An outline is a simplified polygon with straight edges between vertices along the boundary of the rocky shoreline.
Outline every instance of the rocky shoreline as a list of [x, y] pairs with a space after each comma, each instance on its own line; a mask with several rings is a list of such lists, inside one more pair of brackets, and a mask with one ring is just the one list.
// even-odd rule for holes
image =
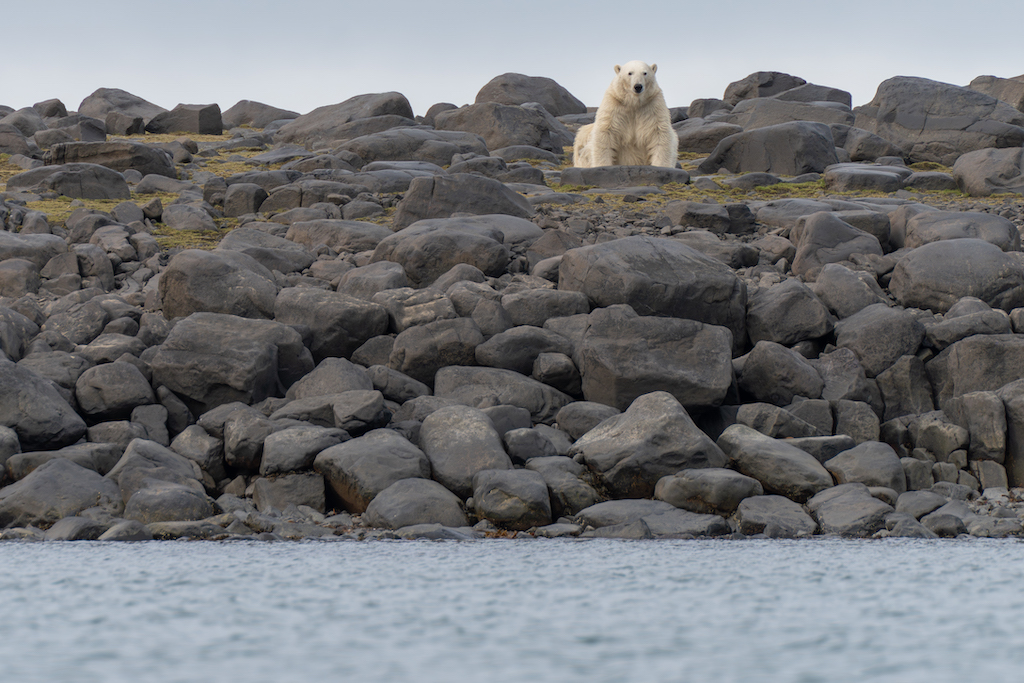
[[0, 116], [0, 464], [0, 540], [484, 538], [488, 537], [729, 538], [1018, 536], [1024, 533], [1024, 181], [1024, 79], [978, 78], [967, 88], [902, 76], [883, 82], [871, 103], [854, 108], [847, 92], [761, 71], [729, 85], [723, 95], [671, 110], [680, 148], [680, 167], [572, 168], [563, 153], [594, 113], [552, 80], [505, 73], [484, 86], [473, 105], [437, 104], [418, 117], [400, 93], [365, 94], [303, 115], [254, 102], [162, 108], [121, 90], [99, 89], [72, 112], [55, 99]]

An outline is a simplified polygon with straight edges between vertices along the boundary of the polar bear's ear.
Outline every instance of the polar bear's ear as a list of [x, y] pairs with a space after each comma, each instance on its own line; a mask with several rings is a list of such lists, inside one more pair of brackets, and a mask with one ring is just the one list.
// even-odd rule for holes
[[621, 67], [620, 65], [615, 65], [614, 68], [615, 73], [618, 74], [620, 73]]
[[657, 64], [651, 64], [651, 71], [652, 73], [656, 73], [657, 69]]

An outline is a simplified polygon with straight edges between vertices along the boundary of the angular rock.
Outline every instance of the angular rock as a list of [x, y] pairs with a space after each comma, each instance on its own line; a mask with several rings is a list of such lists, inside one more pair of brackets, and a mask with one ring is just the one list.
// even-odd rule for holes
[[348, 440], [350, 436], [343, 430], [319, 426], [298, 426], [269, 434], [264, 440], [259, 470], [263, 477], [308, 469], [314, 465], [315, 458], [322, 452]]
[[396, 92], [358, 95], [338, 104], [323, 106], [296, 118], [279, 128], [275, 134], [275, 143], [299, 143], [311, 148], [321, 147], [341, 137], [338, 129], [354, 120], [390, 114], [413, 118], [411, 106], [404, 96]]
[[859, 483], [840, 483], [836, 487], [822, 492], [807, 501], [807, 508], [818, 522], [820, 533], [863, 538], [870, 537], [885, 526], [886, 517], [893, 512], [893, 507], [872, 496], [867, 486]]
[[133, 168], [144, 175], [154, 174], [176, 179], [177, 173], [172, 158], [163, 150], [143, 144], [122, 141], [110, 142], [70, 142], [51, 146], [47, 154], [48, 163], [54, 164], [85, 163], [97, 164], [121, 173]]
[[310, 350], [314, 359], [320, 361], [328, 357], [350, 357], [354, 351], [369, 339], [386, 332], [388, 325], [387, 311], [381, 306], [340, 293], [307, 287], [289, 287], [281, 290], [276, 299], [274, 310], [276, 320], [287, 325], [304, 325], [312, 332]]
[[721, 140], [707, 159], [700, 164], [697, 171], [702, 174], [713, 174], [724, 168], [733, 173], [761, 172], [787, 176], [797, 176], [806, 173], [822, 173], [825, 168], [838, 162], [833, 137], [827, 124], [798, 121], [770, 126], [734, 134]]
[[749, 393], [758, 400], [781, 406], [789, 405], [796, 396], [812, 399], [819, 398], [824, 387], [824, 381], [811, 364], [800, 354], [779, 344], [769, 341], [759, 341], [747, 356], [737, 380], [740, 389]]
[[167, 318], [182, 317], [199, 311], [233, 315], [249, 318], [273, 318], [278, 289], [271, 272], [249, 255], [228, 250], [213, 252], [187, 248], [175, 255], [160, 276], [159, 289], [163, 311]]
[[924, 337], [924, 327], [914, 316], [905, 310], [892, 308], [881, 304], [874, 304], [839, 322], [835, 327], [838, 347], [852, 349], [861, 362], [868, 377], [874, 377], [889, 367], [901, 357], [915, 353]]
[[817, 523], [806, 513], [801, 505], [785, 497], [777, 495], [764, 495], [745, 498], [738, 505], [735, 516], [739, 531], [747, 535], [763, 534], [770, 538], [792, 538], [807, 537], [813, 535], [817, 529]]
[[489, 469], [512, 469], [512, 464], [492, 423], [480, 410], [466, 406], [451, 406], [436, 411], [424, 418], [420, 433], [420, 446], [430, 461], [433, 478], [463, 499], [470, 497], [473, 493], [473, 477], [479, 471]]
[[434, 377], [434, 391], [436, 396], [453, 400], [465, 405], [482, 408], [498, 405], [514, 405], [529, 411], [534, 422], [546, 424], [552, 422], [558, 411], [573, 399], [554, 388], [510, 370], [495, 368], [456, 366], [441, 367]]
[[825, 467], [833, 476], [838, 484], [857, 482], [869, 487], [878, 486], [892, 489], [899, 494], [907, 490], [905, 475], [899, 457], [888, 444], [875, 441], [863, 443], [838, 455], [825, 463]]
[[29, 450], [42, 450], [58, 448], [75, 443], [85, 434], [86, 424], [61, 395], [51, 382], [35, 372], [6, 360], [0, 360], [0, 425], [11, 428], [16, 432], [22, 448]]
[[485, 101], [452, 110], [441, 112], [435, 116], [434, 128], [441, 131], [463, 131], [481, 135], [488, 149], [496, 149], [516, 145], [527, 145], [561, 154], [563, 148], [572, 144], [572, 136], [566, 128], [550, 116], [531, 108]]
[[506, 73], [489, 80], [477, 94], [475, 99], [475, 103], [492, 102], [508, 105], [522, 105], [529, 102], [537, 102], [554, 116], [586, 113], [587, 109], [585, 105], [552, 79], [544, 77], [532, 77], [516, 73]]
[[799, 219], [791, 237], [798, 250], [793, 263], [793, 272], [813, 279], [822, 267], [830, 263], [849, 260], [854, 254], [875, 255], [882, 256], [881, 245], [876, 237], [856, 228], [837, 217], [831, 212], [819, 212]]
[[953, 176], [959, 189], [970, 196], [984, 197], [999, 193], [1008, 192], [1024, 194], [1024, 149], [1015, 147], [1001, 149], [987, 148], [968, 152], [960, 156], [953, 165]]
[[596, 307], [605, 307], [623, 303], [628, 304], [640, 315], [658, 315], [685, 318], [728, 328], [733, 334], [733, 347], [740, 348], [745, 337], [746, 285], [725, 265], [673, 240], [636, 236], [570, 250], [563, 255], [559, 270], [559, 289], [584, 292]]
[[638, 498], [651, 496], [659, 479], [684, 469], [698, 469], [706, 467], [723, 467], [726, 461], [725, 456], [709, 437], [698, 429], [681, 404], [667, 392], [655, 392], [636, 398], [622, 415], [609, 418], [585, 434], [573, 444], [570, 454], [579, 456], [587, 467], [598, 475], [611, 494], [619, 498]]
[[0, 527], [49, 526], [66, 517], [76, 515], [87, 508], [104, 507], [116, 515], [121, 509], [121, 497], [116, 483], [92, 471], [63, 458], [56, 458], [44, 464], [20, 481], [0, 489]]
[[451, 217], [456, 212], [478, 215], [505, 214], [527, 219], [533, 215], [533, 209], [523, 196], [513, 191], [497, 180], [470, 174], [454, 174], [449, 176], [431, 176], [415, 178], [399, 204], [393, 223], [398, 229], [405, 228], [420, 220]]
[[832, 476], [813, 456], [783, 441], [771, 438], [743, 425], [732, 425], [726, 429], [718, 440], [718, 445], [727, 456], [731, 466], [740, 472], [759, 481], [767, 493], [781, 495], [801, 503], [823, 490], [833, 485]]

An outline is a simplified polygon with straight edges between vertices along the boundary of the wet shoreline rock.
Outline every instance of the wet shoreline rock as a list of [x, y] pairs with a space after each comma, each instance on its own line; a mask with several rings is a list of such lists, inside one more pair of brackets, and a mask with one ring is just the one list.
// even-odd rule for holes
[[[842, 91], [763, 71], [731, 85], [724, 95], [673, 110], [682, 151], [702, 150], [686, 169], [564, 169], [558, 163], [586, 109], [555, 82], [508, 73], [487, 84], [472, 106], [439, 105], [418, 119], [400, 93], [367, 94], [303, 115], [245, 100], [221, 113], [219, 105], [181, 105], [168, 111], [122, 91], [98, 90], [73, 113], [56, 100], [9, 113], [0, 122], [0, 150], [24, 171], [8, 174], [0, 214], [0, 539], [59, 540], [568, 537], [602, 538], [1015, 536], [1024, 534], [1023, 267], [1019, 176], [1024, 115], [997, 94], [1017, 92], [1012, 84], [980, 80], [976, 90], [902, 77], [885, 82], [870, 104], [853, 109]], [[106, 141], [130, 127], [200, 132], [244, 124], [217, 142]], [[215, 250], [160, 248], [161, 231], [218, 230], [231, 225]], [[245, 149], [256, 170], [217, 177], [203, 161]], [[86, 204], [61, 221], [29, 207], [38, 199], [64, 196]], [[971, 104], [958, 128], [944, 113], [959, 100]], [[124, 200], [110, 212], [86, 207], [99, 197]], [[784, 190], [814, 183], [813, 197], [785, 197]], [[909, 165], [940, 161], [949, 173]], [[177, 196], [150, 202], [154, 190]], [[784, 192], [765, 200], [766, 185]]]

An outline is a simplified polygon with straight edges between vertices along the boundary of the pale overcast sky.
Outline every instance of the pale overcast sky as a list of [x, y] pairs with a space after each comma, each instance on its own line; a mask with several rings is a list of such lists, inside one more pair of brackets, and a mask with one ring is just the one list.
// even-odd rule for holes
[[844, 4], [811, 0], [641, 0], [637, 2], [534, 0], [503, 2], [491, 0], [178, 0], [169, 3], [146, 0], [0, 0], [5, 56], [0, 62], [0, 103], [17, 109], [57, 97], [72, 111], [98, 87], [121, 88], [168, 109], [179, 103], [217, 103], [224, 109], [245, 98], [304, 113], [367, 92], [400, 91], [420, 115], [435, 102], [472, 103], [478, 90], [493, 77], [508, 71], [552, 78], [588, 105], [596, 106], [612, 77], [612, 65], [635, 59], [658, 64], [658, 77], [670, 106], [687, 106], [694, 98], [721, 97], [727, 85], [756, 71], [780, 71], [851, 92], [855, 106], [869, 102], [880, 82], [895, 75], [919, 76], [964, 86], [979, 74], [1011, 77], [1024, 74], [1020, 0], [966, 3], [943, 0], [863, 0]]

